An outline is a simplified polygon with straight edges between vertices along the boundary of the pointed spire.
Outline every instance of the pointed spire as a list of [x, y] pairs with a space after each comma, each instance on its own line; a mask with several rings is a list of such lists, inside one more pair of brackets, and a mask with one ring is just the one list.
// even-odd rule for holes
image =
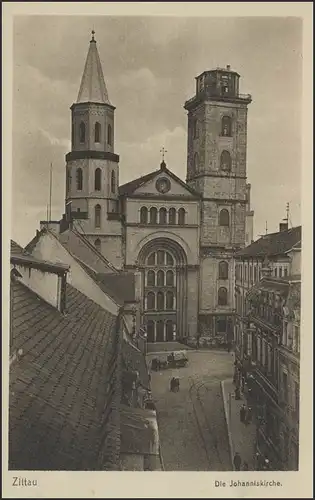
[[109, 104], [110, 103], [106, 86], [104, 79], [102, 68], [94, 36], [96, 31], [92, 30], [92, 36], [82, 78], [79, 92], [77, 100], [77, 103], [90, 102]]

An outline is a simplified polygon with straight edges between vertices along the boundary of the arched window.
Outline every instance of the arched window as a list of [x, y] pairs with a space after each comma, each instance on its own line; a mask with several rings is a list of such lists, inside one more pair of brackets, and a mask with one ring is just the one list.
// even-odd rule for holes
[[225, 150], [223, 151], [222, 151], [220, 159], [220, 168], [225, 171], [230, 171], [231, 169], [231, 156], [229, 152]]
[[255, 265], [253, 269], [254, 275], [254, 282], [258, 281], [257, 280], [257, 266]]
[[163, 270], [159, 270], [157, 273], [157, 286], [164, 286], [164, 272]]
[[154, 310], [155, 308], [155, 294], [153, 292], [149, 292], [147, 296], [147, 309], [150, 310]]
[[169, 341], [173, 341], [173, 324], [172, 320], [167, 320], [166, 325], [166, 340]]
[[98, 167], [95, 171], [95, 175], [94, 182], [95, 180], [95, 185], [94, 187], [95, 191], [100, 191], [101, 189], [101, 169], [99, 168]]
[[282, 267], [279, 267], [279, 277], [282, 277]]
[[228, 263], [224, 261], [223, 261], [219, 263], [219, 279], [228, 279]]
[[147, 329], [146, 327], [147, 333], [147, 342], [154, 342], [154, 321], [150, 320], [147, 323]]
[[147, 260], [147, 264], [153, 266], [151, 265], [155, 265], [155, 259], [156, 253], [154, 252], [150, 254]]
[[79, 126], [79, 137], [80, 143], [84, 143], [85, 141], [85, 126], [84, 122], [81, 122]]
[[111, 175], [111, 192], [114, 193], [116, 192], [116, 178], [114, 170], [112, 170]]
[[165, 252], [161, 250], [158, 250], [157, 255], [157, 265], [160, 265], [164, 266], [165, 264]]
[[153, 270], [149, 270], [147, 274], [147, 285], [150, 286], [155, 286], [155, 272]]
[[227, 289], [223, 287], [220, 287], [218, 291], [218, 305], [227, 305]]
[[96, 122], [95, 125], [94, 135], [94, 139], [95, 143], [100, 143], [101, 131], [101, 126], [99, 122]]
[[194, 155], [194, 172], [198, 172], [199, 170], [199, 156], [197, 152]]
[[101, 207], [98, 203], [95, 207], [95, 226], [96, 228], [100, 228], [101, 226]]
[[155, 207], [151, 207], [150, 210], [150, 224], [157, 224], [157, 209]]
[[178, 224], [180, 225], [184, 225], [185, 223], [185, 210], [184, 208], [180, 208], [178, 212]]
[[163, 342], [164, 340], [164, 323], [162, 320], [158, 320], [156, 324], [156, 338], [157, 342]]
[[176, 212], [175, 208], [170, 208], [169, 211], [169, 224], [176, 224]]
[[164, 208], [160, 208], [159, 213], [159, 223], [165, 225], [167, 222], [167, 210]]
[[76, 173], [77, 175], [76, 179], [77, 181], [77, 190], [81, 191], [83, 188], [83, 173], [81, 168], [78, 168]]
[[169, 266], [173, 266], [174, 264], [174, 260], [171, 254], [167, 253], [166, 254], [166, 265]]
[[147, 224], [148, 220], [148, 209], [145, 207], [141, 207], [140, 214], [140, 223], [143, 224]]
[[101, 252], [101, 240], [98, 238], [97, 238], [94, 243], [94, 245], [98, 252]]
[[162, 292], [158, 292], [157, 295], [157, 310], [161, 311], [164, 310], [164, 293]]
[[169, 286], [174, 286], [174, 275], [173, 271], [169, 270], [168, 270], [166, 274], [166, 285]]
[[222, 226], [229, 226], [229, 211], [225, 209], [223, 209], [220, 211], [219, 218], [219, 225]]
[[108, 145], [112, 146], [112, 128], [110, 124], [108, 124], [107, 131], [107, 141]]
[[167, 291], [166, 298], [166, 309], [171, 310], [174, 308], [174, 296], [173, 292], [169, 291]]
[[232, 134], [232, 120], [230, 116], [224, 116], [222, 117], [221, 126], [221, 135], [224, 136], [231, 136]]

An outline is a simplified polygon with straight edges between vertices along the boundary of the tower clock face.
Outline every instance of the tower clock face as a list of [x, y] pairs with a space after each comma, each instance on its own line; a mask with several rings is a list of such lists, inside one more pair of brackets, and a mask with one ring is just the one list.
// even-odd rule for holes
[[170, 189], [170, 183], [169, 179], [165, 178], [159, 178], [156, 182], [156, 189], [162, 194], [163, 194], [167, 193]]

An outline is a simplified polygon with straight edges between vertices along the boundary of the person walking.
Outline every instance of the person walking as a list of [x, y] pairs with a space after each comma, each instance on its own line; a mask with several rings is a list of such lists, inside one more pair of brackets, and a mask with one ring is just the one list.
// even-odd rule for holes
[[241, 465], [242, 461], [239, 453], [237, 451], [234, 456], [233, 463], [234, 467], [236, 471], [240, 471], [241, 469]]
[[246, 423], [249, 424], [252, 420], [252, 407], [248, 406], [250, 407], [247, 407], [246, 418]]
[[243, 404], [240, 409], [240, 420], [243, 424], [245, 422], [246, 412], [246, 406]]

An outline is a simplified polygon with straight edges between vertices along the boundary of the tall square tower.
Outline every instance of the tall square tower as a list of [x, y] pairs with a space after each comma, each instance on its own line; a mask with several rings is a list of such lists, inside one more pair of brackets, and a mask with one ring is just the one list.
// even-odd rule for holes
[[233, 334], [234, 294], [233, 252], [245, 245], [247, 201], [249, 194], [246, 184], [247, 116], [247, 108], [252, 99], [250, 94], [239, 94], [239, 74], [228, 67], [203, 72], [196, 79], [196, 93], [184, 106], [188, 113], [187, 183], [202, 195], [200, 242], [200, 278], [199, 331], [203, 334], [228, 336]]

